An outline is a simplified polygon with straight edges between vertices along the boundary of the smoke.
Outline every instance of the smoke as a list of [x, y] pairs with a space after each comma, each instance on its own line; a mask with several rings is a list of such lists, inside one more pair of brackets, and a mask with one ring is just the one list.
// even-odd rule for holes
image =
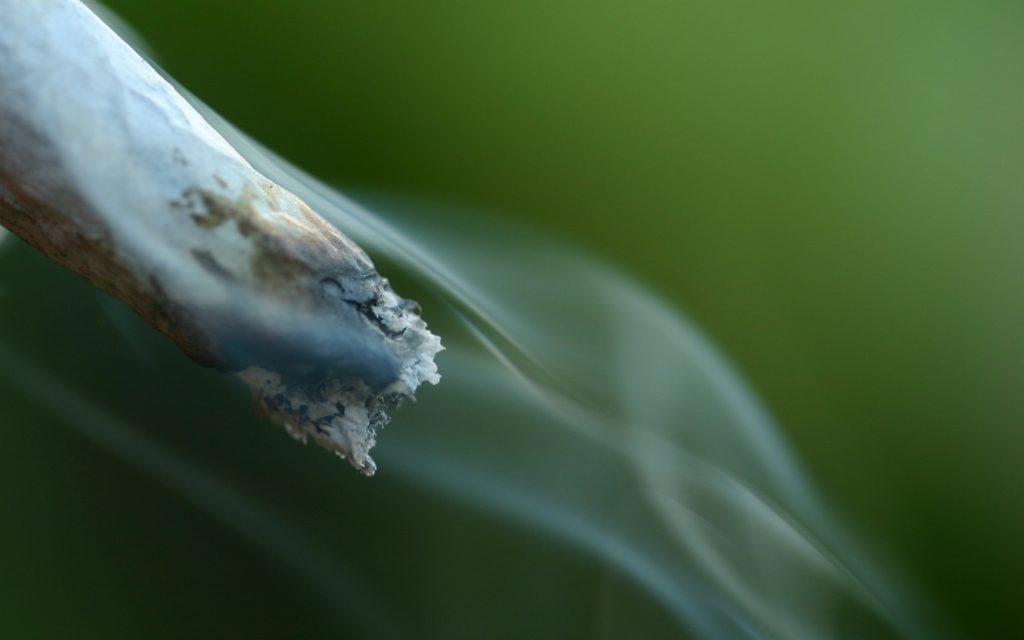
[[[637, 594], [655, 603], [674, 623], [674, 634], [695, 638], [842, 638], [928, 637], [904, 582], [870, 563], [818, 500], [780, 434], [748, 388], [693, 326], [637, 283], [571, 249], [522, 230], [482, 225], [443, 206], [376, 197], [377, 216], [275, 159], [207, 111], [208, 116], [260, 171], [294, 192], [370, 251], [380, 268], [420, 294], [428, 320], [442, 332], [448, 350], [440, 360], [445, 382], [399, 413], [398, 423], [382, 434], [378, 452], [382, 473], [503, 520], [507, 526], [557, 541], [568, 553], [586, 556], [596, 566], [605, 590], [594, 631], [611, 637], [632, 618]], [[203, 469], [144, 439], [11, 352], [4, 354], [0, 375], [71, 424], [280, 559], [312, 584], [329, 606], [381, 637], [399, 637], [372, 620], [402, 620], [402, 614], [367, 615], [385, 599], [360, 586], [368, 579], [336, 559], [346, 555], [320, 523], [306, 528], [215, 480]], [[356, 529], [352, 536], [374, 536], [374, 531]], [[339, 518], [355, 528], [339, 503]]]
[[[592, 625], [596, 633], [610, 638], [636, 626], [637, 599], [653, 602], [673, 623], [670, 638], [934, 638], [910, 588], [894, 568], [876, 566], [822, 504], [763, 406], [710, 343], [677, 311], [616, 270], [553, 241], [519, 229], [482, 224], [446, 206], [422, 201], [371, 197], [373, 213], [305, 175], [246, 138], [196, 100], [195, 105], [258, 170], [294, 193], [368, 250], [381, 271], [421, 297], [426, 319], [442, 334], [448, 351], [438, 359], [445, 381], [399, 413], [397, 423], [382, 434], [377, 450], [381, 475], [401, 479], [409, 491], [392, 497], [386, 508], [406, 511], [422, 489], [502, 521], [508, 528], [553, 539], [567, 553], [587, 558], [603, 594]], [[8, 349], [0, 360], [0, 374], [34, 400], [223, 522], [226, 527], [250, 538], [308, 580], [329, 605], [361, 619], [371, 636], [401, 637], [384, 623], [404, 619], [403, 613], [369, 613], [387, 598], [365, 586], [377, 579], [342, 561], [359, 542], [379, 536], [318, 483], [296, 479], [291, 487], [319, 495], [318, 525], [291, 522], [255, 492], [247, 496], [216, 480], [198, 464], [183, 461], [108, 416]], [[444, 625], [419, 622], [417, 635], [445, 637]], [[539, 637], [552, 621], [536, 620]]]
[[219, 127], [257, 168], [295, 193], [434, 300], [427, 313], [431, 323], [445, 310], [449, 353], [441, 360], [446, 382], [414, 409], [416, 426], [388, 432], [381, 452], [382, 464], [420, 484], [555, 536], [588, 552], [650, 593], [694, 637], [848, 638], [925, 637], [907, 584], [873, 566], [821, 504], [772, 421], [751, 392], [703, 336], [676, 311], [618, 272], [569, 248], [522, 230], [480, 223], [443, 205], [384, 197], [368, 197], [378, 215], [332, 192], [219, 123]]

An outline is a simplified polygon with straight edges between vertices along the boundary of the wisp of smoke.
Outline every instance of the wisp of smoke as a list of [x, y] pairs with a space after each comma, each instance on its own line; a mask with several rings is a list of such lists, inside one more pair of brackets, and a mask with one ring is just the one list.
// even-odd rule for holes
[[[604, 570], [607, 589], [598, 629], [612, 635], [616, 618], [627, 618], [631, 591], [643, 593], [674, 619], [678, 634], [696, 638], [836, 638], [933, 637], [902, 580], [874, 565], [820, 502], [772, 421], [747, 387], [702, 335], [677, 312], [617, 271], [555, 242], [517, 229], [484, 225], [436, 203], [375, 197], [374, 213], [307, 176], [241, 134], [195, 99], [196, 106], [259, 171], [293, 192], [368, 250], [385, 272], [421, 294], [431, 326], [442, 327], [447, 352], [439, 359], [444, 379], [383, 434], [377, 453], [382, 471], [556, 540], [572, 552], [590, 555]], [[365, 613], [369, 607], [353, 604], [349, 583], [323, 569], [331, 553], [299, 529], [206, 476], [200, 467], [176, 461], [72, 394], [73, 402], [86, 407], [64, 417], [116, 452], [275, 554], [319, 588]], [[24, 383], [31, 366], [7, 352], [0, 375]], [[60, 385], [39, 372], [37, 383], [51, 392]], [[19, 384], [31, 396], [32, 384]]]

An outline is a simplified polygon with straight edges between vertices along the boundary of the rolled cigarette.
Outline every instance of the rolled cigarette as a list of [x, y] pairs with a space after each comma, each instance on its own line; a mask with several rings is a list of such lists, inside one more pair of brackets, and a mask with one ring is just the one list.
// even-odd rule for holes
[[255, 171], [161, 75], [78, 0], [0, 0], [0, 223], [58, 263], [125, 303], [197, 362], [236, 374], [252, 388], [259, 409], [301, 440], [309, 436], [369, 475], [376, 469], [369, 452], [388, 410], [424, 382], [439, 382], [434, 356], [442, 347], [411, 304], [396, 295], [362, 249], [289, 192]]

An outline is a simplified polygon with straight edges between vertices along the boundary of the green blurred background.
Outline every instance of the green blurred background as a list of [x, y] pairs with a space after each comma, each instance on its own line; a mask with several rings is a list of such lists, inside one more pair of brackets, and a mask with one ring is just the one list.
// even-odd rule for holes
[[965, 637], [1008, 638], [1024, 633], [1019, 603], [1024, 590], [1024, 463], [1024, 295], [1024, 178], [1024, 5], [1013, 1], [949, 0], [886, 2], [599, 0], [442, 1], [108, 0], [109, 5], [148, 42], [155, 57], [172, 76], [246, 132], [320, 179], [353, 193], [397, 194], [452, 203], [484, 217], [512, 218], [574, 243], [630, 271], [694, 318], [745, 374], [773, 412], [829, 503], [886, 556], [898, 560]]

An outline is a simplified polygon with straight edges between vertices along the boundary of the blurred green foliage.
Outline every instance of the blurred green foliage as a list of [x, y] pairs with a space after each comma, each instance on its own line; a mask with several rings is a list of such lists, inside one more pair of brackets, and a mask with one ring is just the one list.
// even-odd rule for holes
[[[1010, 1], [951, 0], [891, 2], [592, 0], [370, 2], [257, 0], [112, 0], [107, 3], [141, 34], [168, 72], [242, 129], [306, 170], [346, 190], [426, 196], [468, 206], [483, 216], [510, 217], [557, 234], [624, 266], [694, 316], [759, 390], [832, 503], [862, 532], [917, 577], [929, 597], [970, 637], [1009, 637], [1024, 630], [1018, 606], [1024, 530], [1024, 431], [1024, 287], [1024, 178], [1024, 82], [1024, 6]], [[25, 446], [8, 433], [6, 446]]]

